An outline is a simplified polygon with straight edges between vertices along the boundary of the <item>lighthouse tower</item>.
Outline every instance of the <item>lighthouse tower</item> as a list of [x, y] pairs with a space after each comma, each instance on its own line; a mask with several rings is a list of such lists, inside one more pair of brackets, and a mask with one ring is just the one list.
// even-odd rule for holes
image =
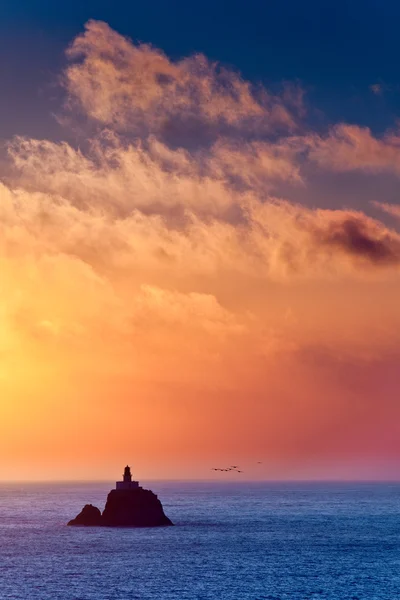
[[130, 467], [126, 466], [124, 470], [123, 479], [122, 481], [117, 481], [116, 484], [116, 490], [126, 490], [139, 489], [139, 482], [137, 481], [132, 481], [132, 477]]

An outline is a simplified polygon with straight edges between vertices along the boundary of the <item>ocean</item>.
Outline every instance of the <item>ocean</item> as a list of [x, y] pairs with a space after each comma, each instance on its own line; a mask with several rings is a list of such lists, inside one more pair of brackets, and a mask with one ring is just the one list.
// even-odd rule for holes
[[85, 503], [92, 503], [102, 509], [112, 483], [0, 484], [0, 600], [9, 600], [334, 600], [400, 600], [400, 484], [386, 483], [245, 483], [159, 482], [141, 484], [159, 494], [166, 513], [177, 526], [152, 529], [70, 528], [65, 524], [78, 513]]

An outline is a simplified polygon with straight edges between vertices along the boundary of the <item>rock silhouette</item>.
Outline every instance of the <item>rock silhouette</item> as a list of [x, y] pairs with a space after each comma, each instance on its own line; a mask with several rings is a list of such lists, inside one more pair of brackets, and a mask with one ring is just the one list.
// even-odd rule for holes
[[164, 513], [161, 503], [156, 494], [149, 490], [140, 488], [137, 490], [112, 490], [108, 495], [107, 502], [102, 517], [103, 525], [108, 526], [148, 527], [172, 525], [171, 521]]
[[102, 514], [97, 507], [90, 504], [85, 505], [82, 511], [78, 514], [76, 518], [69, 521], [68, 525], [75, 526], [137, 527], [153, 527], [174, 525], [171, 521], [165, 514], [161, 503], [156, 494], [149, 490], [143, 489], [136, 481], [132, 481], [130, 469], [127, 465], [125, 469], [123, 481], [117, 482], [116, 489], [111, 490], [108, 495], [106, 505]]
[[91, 504], [86, 504], [80, 513], [73, 520], [69, 521], [68, 525], [79, 526], [98, 526], [102, 524], [102, 515], [100, 510], [96, 507]]

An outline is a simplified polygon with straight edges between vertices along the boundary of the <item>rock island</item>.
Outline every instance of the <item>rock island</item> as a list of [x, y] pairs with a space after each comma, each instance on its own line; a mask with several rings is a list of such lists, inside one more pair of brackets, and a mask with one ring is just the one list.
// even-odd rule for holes
[[132, 477], [130, 467], [126, 465], [122, 481], [116, 482], [116, 488], [109, 492], [103, 513], [96, 507], [90, 504], [85, 505], [80, 513], [67, 524], [71, 526], [95, 526], [118, 527], [153, 527], [174, 525], [165, 514], [161, 503], [156, 494], [141, 487], [138, 481], [132, 481]]

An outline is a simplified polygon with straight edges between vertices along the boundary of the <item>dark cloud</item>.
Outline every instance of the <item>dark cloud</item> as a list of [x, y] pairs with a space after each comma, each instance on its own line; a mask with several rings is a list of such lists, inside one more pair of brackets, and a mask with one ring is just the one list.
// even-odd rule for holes
[[400, 261], [400, 241], [396, 234], [392, 234], [387, 230], [382, 232], [382, 228], [375, 227], [374, 224], [362, 217], [354, 216], [348, 216], [342, 220], [333, 221], [325, 226], [327, 227], [316, 230], [313, 235], [317, 238], [318, 244], [340, 250], [349, 255], [358, 258], [364, 259], [370, 263], [379, 266], [397, 265]]

